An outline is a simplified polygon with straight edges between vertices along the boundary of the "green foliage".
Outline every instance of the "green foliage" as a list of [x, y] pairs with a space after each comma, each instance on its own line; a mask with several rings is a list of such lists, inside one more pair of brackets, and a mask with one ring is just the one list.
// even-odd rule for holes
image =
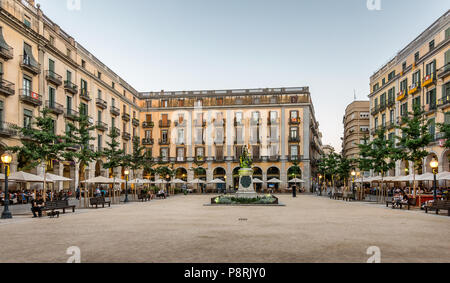
[[364, 136], [363, 140], [363, 144], [358, 145], [360, 153], [360, 157], [356, 160], [358, 167], [362, 173], [363, 176], [363, 172], [367, 172], [373, 169], [373, 166], [371, 158], [371, 151], [372, 147], [368, 137]]
[[[63, 155], [66, 160], [73, 160], [80, 165], [81, 168], [96, 160], [100, 154], [91, 149], [90, 142], [95, 140], [95, 137], [91, 136], [91, 133], [97, 129], [97, 126], [92, 125], [89, 120], [88, 116], [84, 114], [80, 114], [77, 118], [76, 116], [74, 120], [75, 123], [69, 122], [67, 125], [68, 128], [66, 132], [65, 140], [69, 148], [65, 151]], [[82, 113], [80, 105], [80, 113]]]
[[167, 166], [158, 166], [160, 167], [156, 168], [156, 175], [157, 173], [160, 177], [162, 179], [166, 180], [166, 178], [168, 175], [171, 179], [174, 176], [175, 172], [173, 169], [173, 165], [172, 168], [170, 168]]
[[57, 135], [54, 126], [54, 121], [50, 114], [49, 110], [46, 107], [35, 120], [33, 120], [31, 127], [23, 127], [25, 128], [16, 127], [16, 128], [23, 138], [21, 140], [22, 146], [7, 147], [6, 151], [10, 151], [19, 155], [21, 159], [26, 160], [26, 170], [38, 166], [44, 162], [48, 162], [54, 160], [60, 161], [63, 160], [63, 153], [67, 145], [63, 136]]
[[119, 149], [120, 145], [117, 139], [120, 135], [116, 128], [113, 127], [110, 132], [108, 136], [110, 140], [107, 144], [107, 149], [106, 147], [102, 153], [102, 155], [107, 158], [107, 162], [103, 164], [103, 168], [112, 170], [112, 174], [115, 178], [115, 174], [114, 169], [121, 166], [125, 163], [126, 163], [126, 160], [124, 160], [124, 151]]
[[221, 196], [216, 198], [215, 201], [216, 204], [224, 204], [228, 205], [239, 204], [272, 204], [276, 203], [276, 198], [270, 195], [267, 195], [263, 196], [259, 196], [256, 198], [239, 198], [231, 196]]
[[146, 162], [145, 153], [144, 154], [145, 147], [141, 146], [141, 144], [139, 138], [134, 137], [136, 138], [133, 138], [133, 148], [132, 153], [124, 156], [124, 165], [129, 168], [134, 172], [144, 167], [144, 163]]
[[348, 179], [350, 176], [353, 166], [354, 161], [346, 158], [341, 155], [339, 155], [338, 158], [338, 164], [337, 173], [339, 177], [342, 181], [348, 180]]
[[426, 156], [430, 153], [424, 149], [429, 145], [432, 140], [432, 136], [429, 132], [429, 128], [430, 122], [426, 120], [420, 107], [414, 107], [414, 111], [403, 118], [404, 126], [398, 126], [397, 128], [401, 130], [403, 136], [399, 137], [397, 136], [399, 150], [395, 151], [394, 158], [396, 160], [403, 160], [412, 161], [415, 165], [416, 168]]
[[444, 135], [443, 138], [444, 140], [445, 138], [445, 143], [444, 145], [446, 149], [450, 149], [450, 124], [442, 123], [444, 124], [437, 124], [438, 127], [440, 132]]
[[370, 143], [371, 147], [369, 154], [372, 164], [372, 168], [375, 172], [385, 176], [386, 172], [396, 167], [395, 166], [395, 162], [393, 156], [397, 152], [394, 146], [394, 141], [386, 139], [385, 136], [386, 131], [384, 128], [380, 128], [376, 133], [376, 138]]

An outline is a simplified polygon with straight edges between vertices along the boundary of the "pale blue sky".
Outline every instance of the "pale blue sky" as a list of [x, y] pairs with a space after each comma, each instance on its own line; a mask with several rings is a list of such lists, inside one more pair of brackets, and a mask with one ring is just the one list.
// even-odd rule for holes
[[366, 0], [158, 0], [81, 0], [81, 11], [68, 10], [67, 0], [40, 0], [42, 10], [63, 29], [139, 91], [218, 89], [309, 86], [325, 144], [332, 144], [340, 152], [343, 132], [342, 120], [345, 108], [353, 99], [353, 93], [356, 89], [357, 98], [366, 100], [369, 92], [369, 77], [391, 57], [416, 37], [450, 8], [450, 0], [381, 0], [381, 11], [371, 11], [367, 9]]

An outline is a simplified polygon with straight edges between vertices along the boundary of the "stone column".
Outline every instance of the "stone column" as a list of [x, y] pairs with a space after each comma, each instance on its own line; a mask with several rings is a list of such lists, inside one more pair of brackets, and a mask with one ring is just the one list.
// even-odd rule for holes
[[209, 184], [213, 179], [213, 171], [212, 166], [213, 168], [212, 162], [209, 162], [207, 163], [208, 167], [206, 170], [207, 180], [207, 186], [208, 188], [212, 188], [213, 186], [213, 184]]
[[[191, 170], [187, 170], [187, 184], [191, 189], [193, 185], [191, 183], [194, 179], [194, 172]], [[193, 163], [191, 162], [188, 163], [188, 168], [193, 168]]]
[[280, 189], [282, 190], [287, 189], [288, 185], [288, 180], [287, 171], [288, 169], [286, 165], [287, 165], [286, 161], [282, 161], [281, 163], [280, 176], [280, 180], [283, 182], [280, 185]]
[[232, 163], [228, 161], [226, 163], [227, 167], [226, 172], [227, 179], [226, 180], [226, 189], [228, 192], [229, 187], [232, 187], [233, 185], [233, 180]]
[[[58, 175], [62, 177], [64, 177], [64, 166], [61, 161], [60, 163], [59, 161], [59, 168], [58, 168], [59, 170]], [[59, 183], [58, 188], [59, 186], [59, 191], [63, 190], [64, 188], [64, 182], [57, 182]]]
[[264, 172], [263, 170], [263, 182], [264, 182], [262, 186], [263, 191], [267, 191], [267, 180], [268, 182], [267, 172]]
[[303, 141], [302, 139], [303, 145], [303, 154], [304, 166], [303, 179], [305, 182], [304, 186], [305, 185], [304, 189], [308, 192], [310, 191], [311, 187], [311, 162], [310, 157], [311, 139], [310, 135], [311, 121], [310, 122], [311, 117], [310, 110], [309, 106], [307, 106], [303, 108]]

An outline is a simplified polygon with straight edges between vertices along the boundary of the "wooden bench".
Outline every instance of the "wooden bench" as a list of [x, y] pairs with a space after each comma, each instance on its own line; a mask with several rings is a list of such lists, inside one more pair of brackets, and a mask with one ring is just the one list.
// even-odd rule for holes
[[342, 198], [343, 200], [344, 198], [343, 193], [337, 192], [339, 193], [335, 193], [332, 195], [332, 199], [338, 200]]
[[139, 195], [138, 196], [138, 200], [141, 200], [142, 202], [146, 202], [151, 200], [151, 197], [147, 194], [141, 194]]
[[356, 199], [354, 194], [349, 192], [348, 191], [345, 195], [344, 193], [343, 199], [344, 201], [348, 201], [349, 202], [353, 200], [355, 201]]
[[102, 205], [102, 208], [105, 208], [105, 206], [107, 203], [110, 208], [111, 206], [111, 201], [106, 201], [104, 197], [98, 197], [94, 198], [91, 198], [90, 200], [90, 204], [91, 206], [95, 206], [96, 209], [98, 209], [98, 206], [101, 205]]
[[65, 214], [66, 209], [71, 209], [74, 214], [76, 205], [70, 205], [68, 200], [58, 200], [56, 201], [50, 201], [46, 202], [45, 207], [41, 208], [43, 212], [50, 211], [52, 212], [52, 214], [57, 210], [62, 210], [63, 214]]
[[412, 205], [413, 207], [417, 201], [414, 199], [410, 199], [407, 202], [403, 200], [398, 203], [397, 202], [397, 201], [392, 200], [390, 201], [386, 201], [386, 207], [389, 207], [389, 205], [392, 205], [392, 209], [394, 209], [399, 206], [400, 209], [403, 209], [403, 207], [407, 207], [409, 211]]
[[425, 206], [425, 212], [428, 213], [428, 211], [432, 211], [435, 210], [437, 215], [438, 213], [439, 215], [440, 210], [447, 210], [448, 212], [448, 216], [450, 216], [450, 201], [446, 201], [438, 200], [431, 205], [433, 206]]

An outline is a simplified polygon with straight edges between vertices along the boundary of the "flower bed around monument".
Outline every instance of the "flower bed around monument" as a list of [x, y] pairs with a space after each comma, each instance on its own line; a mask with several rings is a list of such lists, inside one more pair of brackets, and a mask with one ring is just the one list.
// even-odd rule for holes
[[279, 204], [278, 199], [278, 198], [272, 195], [267, 195], [259, 196], [255, 198], [238, 198], [235, 196], [222, 196], [224, 195], [213, 198], [211, 204], [214, 205], [274, 205]]

